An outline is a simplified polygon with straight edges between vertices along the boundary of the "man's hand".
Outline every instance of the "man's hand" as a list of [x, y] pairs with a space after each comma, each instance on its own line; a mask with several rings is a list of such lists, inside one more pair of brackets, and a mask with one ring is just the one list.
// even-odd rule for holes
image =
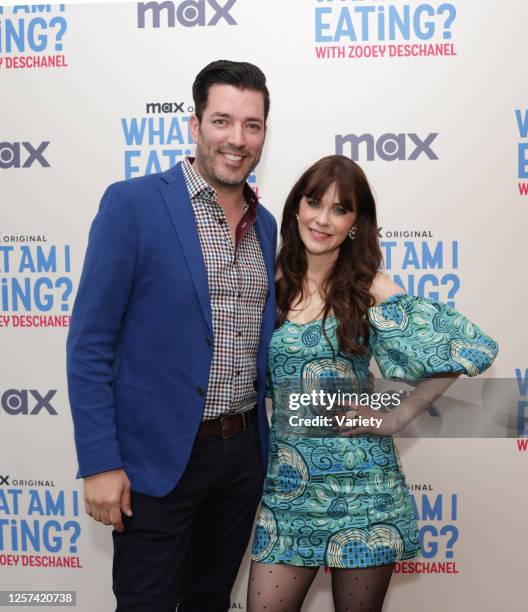
[[130, 481], [123, 469], [116, 469], [89, 476], [84, 479], [84, 495], [86, 512], [95, 520], [106, 525], [112, 524], [116, 531], [120, 532], [124, 531], [121, 512], [132, 517], [130, 501]]

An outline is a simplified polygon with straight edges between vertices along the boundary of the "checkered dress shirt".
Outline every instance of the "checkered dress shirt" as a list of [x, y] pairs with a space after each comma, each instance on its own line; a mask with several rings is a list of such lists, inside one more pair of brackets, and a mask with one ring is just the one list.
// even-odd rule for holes
[[250, 410], [257, 401], [257, 355], [263, 311], [268, 291], [267, 272], [259, 241], [254, 227], [258, 198], [246, 183], [244, 190], [244, 213], [236, 231], [236, 247], [232, 241], [229, 228], [223, 209], [218, 203], [215, 191], [205, 181], [192, 166], [192, 158], [185, 158], [182, 168], [192, 205], [208, 278], [209, 295], [211, 304], [214, 341], [212, 361], [204, 411], [202, 420], [210, 420], [226, 414], [240, 413]]

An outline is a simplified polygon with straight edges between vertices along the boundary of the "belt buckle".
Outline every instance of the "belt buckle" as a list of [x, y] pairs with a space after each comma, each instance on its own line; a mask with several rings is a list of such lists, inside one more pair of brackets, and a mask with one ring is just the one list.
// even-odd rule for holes
[[224, 420], [227, 424], [232, 415], [228, 415], [220, 418], [220, 422], [222, 433], [222, 437], [223, 439], [227, 439], [232, 437], [236, 434], [232, 432], [228, 433], [228, 428], [224, 426]]

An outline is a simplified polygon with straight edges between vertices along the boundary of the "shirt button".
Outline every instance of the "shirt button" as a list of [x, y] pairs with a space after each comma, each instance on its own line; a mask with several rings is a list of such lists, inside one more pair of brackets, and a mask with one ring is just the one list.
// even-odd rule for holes
[[241, 337], [242, 336], [242, 332], [240, 331], [239, 330], [236, 334], [237, 337]]
[[239, 376], [241, 372], [239, 369], [235, 371], [235, 375], [238, 376]]
[[211, 346], [212, 345], [212, 341], [210, 337], [205, 337], [205, 341], [208, 346]]
[[242, 292], [238, 292], [237, 297], [240, 298], [242, 297]]
[[206, 393], [206, 391], [204, 387], [198, 387], [197, 390], [198, 394], [203, 397]]
[[224, 219], [219, 219], [218, 222], [219, 225], [223, 225], [225, 221]]

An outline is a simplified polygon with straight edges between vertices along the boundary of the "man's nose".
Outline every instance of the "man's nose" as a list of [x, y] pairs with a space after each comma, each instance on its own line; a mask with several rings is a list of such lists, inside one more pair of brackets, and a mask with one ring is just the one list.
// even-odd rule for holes
[[234, 123], [231, 127], [229, 134], [229, 143], [232, 147], [237, 148], [242, 148], [245, 144], [245, 135], [244, 130], [242, 125]]

